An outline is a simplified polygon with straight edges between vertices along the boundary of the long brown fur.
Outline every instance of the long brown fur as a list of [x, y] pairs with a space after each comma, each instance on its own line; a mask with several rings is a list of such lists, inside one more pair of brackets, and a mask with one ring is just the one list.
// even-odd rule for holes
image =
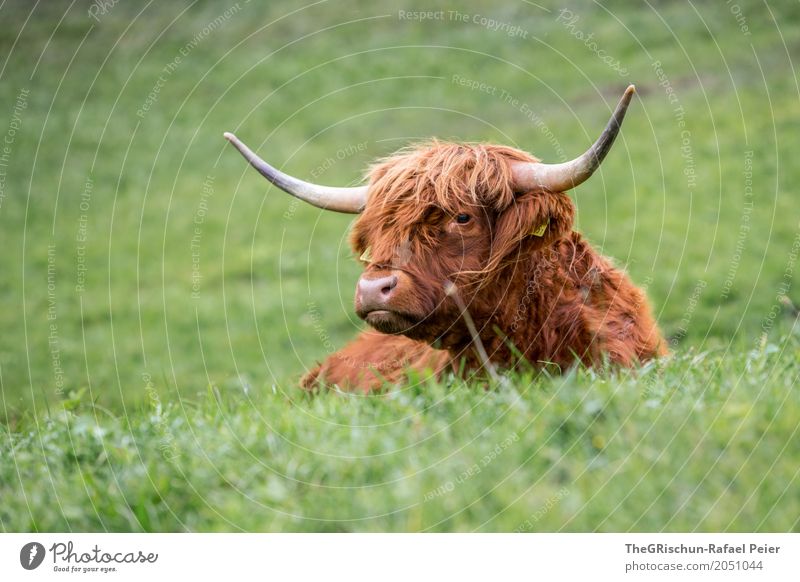
[[[505, 146], [431, 141], [400, 152], [377, 163], [369, 170], [369, 199], [351, 234], [351, 246], [358, 257], [369, 248], [369, 258], [362, 277], [373, 278], [394, 274], [399, 281], [391, 300], [391, 309], [398, 314], [389, 321], [373, 322], [380, 333], [369, 330], [307, 374], [301, 382], [306, 387], [332, 383], [343, 389], [369, 391], [387, 383], [402, 383], [408, 369], [437, 375], [446, 370], [475, 370], [482, 366], [459, 308], [444, 292], [445, 281], [454, 281], [476, 325], [491, 361], [501, 367], [511, 367], [521, 358], [536, 366], [555, 365], [564, 370], [578, 362], [592, 367], [606, 359], [625, 367], [667, 353], [661, 335], [653, 319], [644, 293], [573, 229], [574, 205], [565, 193], [544, 191], [514, 192], [510, 161], [538, 161], [527, 153]], [[472, 219], [462, 226], [453, 218], [466, 213]], [[533, 233], [544, 225], [541, 237]]]

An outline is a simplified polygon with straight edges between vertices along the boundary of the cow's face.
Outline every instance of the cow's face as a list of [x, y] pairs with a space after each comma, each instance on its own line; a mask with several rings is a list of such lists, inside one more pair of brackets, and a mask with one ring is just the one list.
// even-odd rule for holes
[[482, 321], [491, 316], [502, 299], [505, 278], [500, 273], [515, 268], [527, 268], [537, 248], [571, 231], [574, 208], [566, 194], [543, 191], [515, 192], [510, 181], [509, 162], [527, 158], [522, 152], [503, 147], [435, 143], [386, 160], [372, 170], [368, 202], [352, 231], [351, 246], [365, 267], [355, 289], [355, 308], [359, 317], [381, 332], [404, 335], [429, 342], [439, 340], [446, 346], [463, 342], [468, 336], [458, 305], [446, 291], [448, 282], [454, 283], [473, 318]]
[[354, 249], [364, 265], [364, 270], [356, 286], [355, 297], [355, 309], [357, 314], [374, 328], [385, 333], [401, 333], [410, 337], [432, 341], [444, 335], [458, 321], [458, 312], [451, 299], [446, 296], [445, 285], [448, 280], [466, 288], [464, 282], [485, 266], [490, 253], [491, 234], [494, 217], [487, 209], [477, 206], [454, 213], [431, 205], [419, 219], [408, 225], [381, 225], [369, 220], [368, 209], [358, 221], [354, 231]]

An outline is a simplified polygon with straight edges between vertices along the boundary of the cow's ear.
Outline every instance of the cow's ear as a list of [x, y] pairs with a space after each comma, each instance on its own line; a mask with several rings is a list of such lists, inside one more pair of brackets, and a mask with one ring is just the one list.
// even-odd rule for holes
[[537, 248], [563, 237], [572, 231], [574, 216], [574, 206], [567, 194], [536, 191], [519, 194], [510, 206], [499, 213], [495, 221], [489, 267], [497, 267], [508, 255], [519, 251], [520, 244], [524, 242], [532, 243]]
[[530, 210], [531, 215], [531, 229], [527, 236], [540, 239], [542, 243], [548, 243], [566, 236], [572, 231], [574, 224], [575, 207], [569, 196], [562, 192], [557, 193], [545, 192], [532, 192], [521, 195], [516, 201], [524, 205], [526, 200], [532, 206]]

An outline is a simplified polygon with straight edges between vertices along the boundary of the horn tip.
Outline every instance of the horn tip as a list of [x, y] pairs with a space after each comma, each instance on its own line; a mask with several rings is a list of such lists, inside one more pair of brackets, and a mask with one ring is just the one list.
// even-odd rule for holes
[[233, 133], [229, 132], [224, 132], [223, 135], [224, 138], [229, 141], [233, 141], [236, 140], [236, 136]]
[[625, 96], [629, 96], [634, 94], [636, 93], [636, 89], [635, 85], [631, 84], [630, 84], [625, 91]]

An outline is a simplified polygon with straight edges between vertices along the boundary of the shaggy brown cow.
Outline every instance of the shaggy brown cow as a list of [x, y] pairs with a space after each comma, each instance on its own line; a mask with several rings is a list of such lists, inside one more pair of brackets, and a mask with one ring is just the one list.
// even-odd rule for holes
[[512, 366], [521, 357], [534, 365], [555, 364], [563, 369], [579, 361], [589, 366], [607, 360], [626, 367], [665, 353], [665, 346], [642, 291], [573, 229], [574, 205], [565, 192], [587, 179], [600, 164], [615, 139], [635, 88], [629, 86], [601, 137], [585, 154], [567, 163], [548, 165], [522, 151], [504, 146], [433, 141], [400, 152], [377, 163], [369, 170], [367, 187], [335, 188], [313, 185], [282, 173], [259, 158], [232, 134], [224, 135], [264, 177], [285, 191], [322, 209], [361, 214], [352, 230], [351, 245], [366, 267], [356, 289], [355, 310], [375, 331], [364, 331], [358, 338], [308, 373], [301, 382], [307, 388], [323, 383], [366, 391], [403, 380], [408, 369], [437, 374], [447, 369], [474, 370], [484, 366]]

